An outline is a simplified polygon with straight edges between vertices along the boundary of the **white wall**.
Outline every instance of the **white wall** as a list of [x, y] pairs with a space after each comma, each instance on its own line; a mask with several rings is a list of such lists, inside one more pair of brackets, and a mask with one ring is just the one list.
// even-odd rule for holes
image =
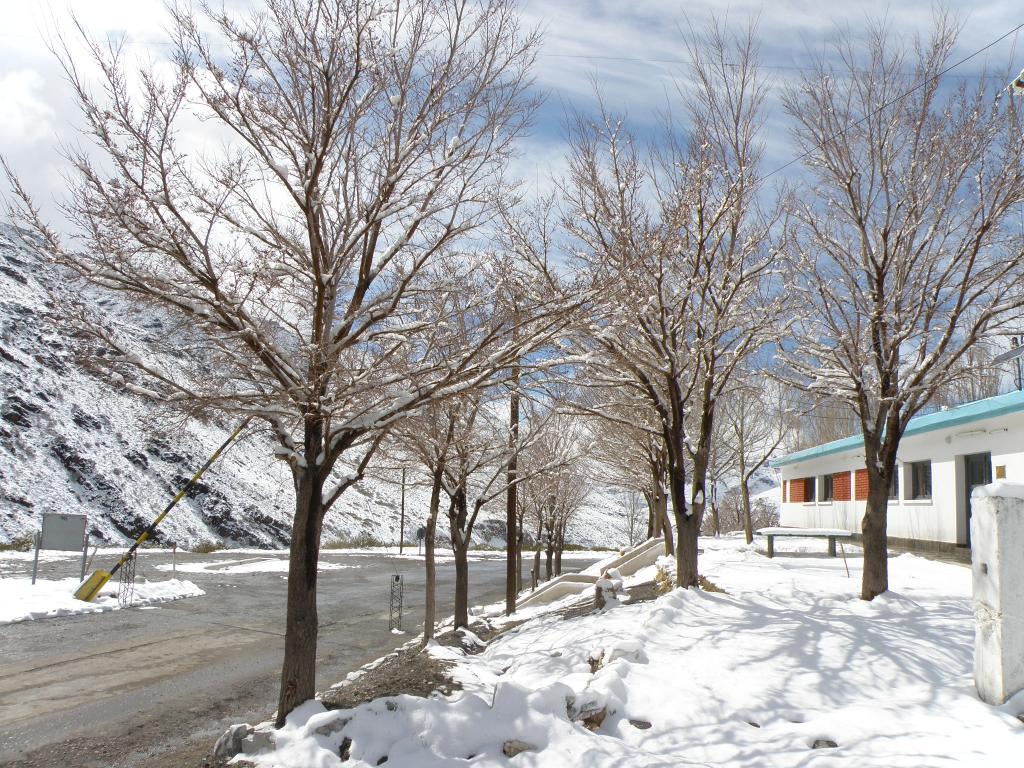
[[[996, 480], [996, 466], [1006, 466], [1006, 480], [1024, 482], [1024, 413], [1018, 413], [903, 438], [898, 455], [900, 499], [891, 499], [888, 508], [888, 534], [893, 537], [961, 544], [967, 541], [963, 457], [970, 454], [992, 452], [992, 477]], [[865, 505], [864, 501], [785, 503], [781, 505], [781, 525], [797, 527], [833, 527], [859, 532]], [[854, 470], [864, 466], [864, 451], [859, 449], [778, 467], [782, 481]], [[909, 500], [905, 498], [909, 490], [909, 470], [904, 464], [929, 459], [932, 463], [932, 499], [925, 501]], [[851, 477], [851, 496], [855, 490], [855, 482]], [[820, 491], [820, 479], [815, 490]]]

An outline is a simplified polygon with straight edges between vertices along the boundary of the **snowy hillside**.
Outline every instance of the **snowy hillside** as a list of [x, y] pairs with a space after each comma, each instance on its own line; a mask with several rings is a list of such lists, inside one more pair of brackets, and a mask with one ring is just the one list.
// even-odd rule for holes
[[[21, 246], [10, 226], [0, 225], [0, 536], [0, 543], [37, 531], [42, 511], [88, 513], [92, 535], [111, 545], [135, 537], [231, 431], [233, 424], [191, 422], [155, 409], [153, 404], [90, 373], [77, 362], [78, 342], [61, 321], [49, 292], [63, 300], [69, 290], [58, 271]], [[256, 435], [232, 448], [162, 525], [155, 540], [187, 547], [206, 541], [238, 546], [279, 547], [288, 541], [293, 494], [287, 466], [273, 459], [268, 439]], [[376, 476], [347, 491], [325, 521], [324, 542], [343, 537], [370, 536], [386, 542], [397, 541], [401, 488], [397, 478]], [[607, 495], [597, 493], [582, 523], [572, 527], [570, 541], [588, 545], [616, 545], [625, 539], [620, 509]], [[406, 537], [412, 541], [427, 509], [428, 491], [412, 483], [406, 488]], [[482, 541], [502, 533], [503, 505], [479, 523]], [[80, 298], [96, 302], [106, 312], [126, 312], [116, 297]], [[142, 338], [160, 320], [135, 315], [132, 320]]]

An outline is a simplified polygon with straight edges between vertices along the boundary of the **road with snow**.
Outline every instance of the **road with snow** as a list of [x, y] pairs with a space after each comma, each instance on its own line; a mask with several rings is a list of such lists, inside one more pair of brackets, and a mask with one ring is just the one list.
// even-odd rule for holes
[[[281, 663], [286, 585], [281, 554], [223, 552], [205, 555], [178, 555], [179, 577], [193, 581], [206, 595], [151, 607], [0, 625], [0, 765], [27, 768], [57, 765], [80, 768], [190, 768], [199, 764], [218, 735], [232, 722], [267, 720], [276, 702], [276, 679]], [[322, 560], [336, 567], [320, 573], [318, 687], [325, 688], [345, 674], [410, 639], [422, 615], [423, 564], [415, 560], [366, 555], [326, 553]], [[474, 604], [499, 600], [503, 597], [504, 559], [497, 553], [471, 565], [471, 599]], [[397, 571], [405, 577], [405, 636], [392, 635], [388, 627], [390, 579]], [[140, 557], [138, 577], [168, 579], [169, 555], [148, 552]], [[450, 613], [455, 573], [449, 562], [439, 565], [439, 597], [443, 616]], [[41, 578], [64, 578], [77, 568], [70, 559], [41, 565]], [[589, 560], [567, 562], [568, 567], [585, 567]], [[32, 564], [24, 560], [16, 566], [27, 572]], [[6, 576], [16, 575], [8, 562]]]

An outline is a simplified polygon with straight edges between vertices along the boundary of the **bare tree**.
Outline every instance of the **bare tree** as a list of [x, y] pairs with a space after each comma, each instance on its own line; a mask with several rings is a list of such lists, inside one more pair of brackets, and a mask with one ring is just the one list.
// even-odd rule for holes
[[935, 397], [931, 401], [932, 405], [951, 407], [997, 395], [1001, 392], [1006, 379], [1010, 377], [1017, 389], [1024, 389], [1020, 381], [1018, 361], [1010, 362], [1014, 376], [1008, 377], [1004, 367], [992, 361], [998, 352], [991, 338], [981, 339], [966, 350], [960, 359], [955, 371], [951, 371], [949, 380], [937, 390]]
[[961, 361], [982, 337], [1000, 328], [1024, 301], [1019, 285], [1024, 256], [1020, 234], [1010, 216], [1024, 201], [1024, 171], [1019, 102], [995, 98], [1005, 81], [986, 78], [949, 86], [941, 75], [954, 48], [960, 28], [947, 12], [939, 12], [929, 37], [899, 40], [880, 22], [871, 26], [862, 40], [843, 34], [836, 44], [836, 67], [821, 59], [803, 82], [785, 92], [784, 105], [796, 122], [796, 136], [807, 158], [808, 190], [798, 210], [799, 236], [792, 242], [805, 276], [798, 287], [813, 310], [799, 330], [796, 354], [789, 361], [806, 387], [844, 402], [856, 412], [863, 433], [869, 493], [862, 529], [865, 557], [861, 597], [868, 601], [888, 589], [886, 536], [888, 491], [895, 469], [898, 448], [908, 423], [959, 371]]
[[561, 553], [564, 548], [566, 527], [585, 502], [589, 492], [589, 469], [587, 465], [590, 440], [579, 417], [554, 412], [544, 430], [520, 455], [525, 482], [521, 487], [521, 498], [527, 519], [536, 527], [534, 573], [539, 578], [541, 552], [546, 554], [546, 579], [560, 573]]
[[571, 137], [570, 178], [563, 186], [566, 203], [565, 225], [577, 242], [576, 254], [604, 290], [584, 342], [591, 354], [589, 374], [610, 387], [620, 387], [644, 403], [662, 432], [667, 456], [666, 470], [676, 527], [677, 585], [687, 587], [698, 585], [697, 542], [705, 507], [706, 479], [717, 402], [739, 364], [768, 341], [784, 306], [775, 292], [778, 262], [768, 244], [782, 209], [764, 208], [761, 201], [770, 196], [759, 177], [761, 109], [766, 87], [757, 70], [754, 30], [734, 36], [714, 25], [687, 44], [693, 62], [693, 89], [684, 96], [691, 126], [682, 137], [669, 124], [660, 150], [645, 164], [621, 120], [605, 112], [599, 120], [578, 119]]
[[728, 426], [723, 418], [722, 407], [734, 388], [730, 388], [718, 398], [707, 467], [707, 510], [710, 514], [710, 520], [706, 514], [702, 527], [702, 534], [720, 537], [722, 533], [721, 500], [727, 490], [730, 480], [734, 479], [738, 460], [739, 446], [729, 433]]
[[856, 412], [847, 401], [834, 398], [827, 392], [803, 392], [793, 386], [786, 394], [792, 412], [788, 420], [790, 433], [785, 442], [788, 450], [795, 451], [851, 436], [859, 430], [859, 419]]
[[[513, 433], [504, 417], [506, 401], [502, 389], [492, 388], [475, 392], [460, 399], [461, 410], [443, 475], [442, 488], [448, 497], [448, 519], [455, 562], [456, 579], [454, 620], [456, 628], [468, 626], [469, 550], [475, 525], [483, 508], [507, 492], [510, 484], [519, 485], [540, 474], [558, 472], [571, 459], [566, 449], [545, 454], [542, 460], [518, 467], [513, 477], [508, 476], [509, 455], [519, 456], [547, 434], [555, 411], [526, 399], [519, 402], [523, 409], [522, 417]], [[522, 366], [516, 366], [515, 371], [522, 372]]]
[[593, 452], [596, 468], [601, 474], [600, 481], [626, 489], [634, 490], [642, 494], [648, 509], [647, 537], [663, 537], [666, 555], [673, 556], [674, 548], [666, 482], [667, 453], [661, 428], [654, 419], [646, 418], [652, 415], [643, 399], [629, 404], [629, 393], [619, 389], [611, 391], [606, 388], [587, 388], [585, 401], [578, 404], [582, 411], [593, 416], [591, 427], [595, 440]]
[[623, 530], [629, 547], [633, 547], [642, 541], [643, 521], [641, 500], [642, 496], [639, 492], [632, 490], [625, 490], [622, 495], [623, 519]]
[[790, 425], [786, 393], [781, 383], [750, 379], [740, 382], [719, 402], [723, 436], [733, 445], [733, 460], [740, 498], [741, 521], [747, 545], [753, 542], [753, 528], [750, 497], [750, 481], [788, 437]]
[[[537, 199], [532, 206], [514, 206], [501, 209], [503, 224], [499, 231], [504, 252], [512, 257], [513, 264], [517, 259], [531, 266], [535, 275], [545, 276], [544, 284], [534, 279], [532, 290], [540, 294], [565, 292], [568, 286], [554, 275], [550, 261], [556, 224], [553, 198]], [[506, 483], [506, 581], [505, 612], [508, 616], [516, 611], [517, 596], [521, 586], [521, 545], [524, 536], [521, 527], [522, 512], [518, 501], [519, 484], [517, 481], [518, 454], [510, 449], [508, 461]], [[513, 369], [509, 387], [509, 447], [513, 450], [518, 440], [521, 414], [522, 386], [522, 372], [518, 366]], [[515, 272], [511, 271], [505, 298], [514, 317], [527, 290], [523, 280], [514, 279]]]
[[[23, 194], [23, 213], [59, 259], [90, 281], [165, 309], [189, 324], [208, 365], [204, 371], [187, 370], [180, 358], [139, 353], [101, 321], [91, 327], [117, 353], [112, 365], [156, 397], [207, 409], [256, 417], [269, 424], [292, 473], [296, 495], [288, 585], [287, 623], [278, 722], [315, 691], [317, 561], [323, 515], [362, 474], [389, 424], [418, 408], [487, 378], [519, 357], [508, 323], [495, 326], [442, 365], [415, 350], [430, 350], [433, 332], [449, 318], [425, 316], [416, 305], [420, 273], [458, 240], [487, 222], [505, 192], [502, 172], [516, 136], [529, 121], [535, 104], [526, 95], [538, 36], [520, 28], [511, 0], [400, 3], [395, 0], [265, 0], [262, 9], [243, 15], [204, 6], [199, 19], [184, 5], [170, 6], [171, 69], [140, 68], [135, 88], [118, 47], [106, 47], [81, 32], [102, 75], [94, 87], [65, 45], [60, 57], [85, 119], [85, 134], [102, 158], [71, 147], [67, 153], [76, 173], [65, 212], [80, 234], [76, 245], [66, 245], [40, 220]], [[198, 117], [219, 126], [226, 138], [221, 151], [187, 152], [180, 141], [181, 123]], [[338, 471], [343, 456], [353, 468]]]

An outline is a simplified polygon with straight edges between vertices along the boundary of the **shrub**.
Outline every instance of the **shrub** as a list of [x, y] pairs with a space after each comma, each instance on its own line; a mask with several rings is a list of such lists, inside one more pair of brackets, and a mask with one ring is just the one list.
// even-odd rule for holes
[[206, 554], [221, 550], [223, 548], [220, 543], [213, 541], [204, 541], [192, 547], [190, 551], [197, 554]]
[[321, 545], [321, 549], [373, 548], [386, 546], [386, 544], [371, 533], [365, 531], [353, 535], [345, 534], [341, 534], [333, 539]]
[[33, 536], [27, 535], [28, 536], [17, 537], [6, 543], [0, 541], [0, 551], [5, 551], [28, 552], [33, 548]]

